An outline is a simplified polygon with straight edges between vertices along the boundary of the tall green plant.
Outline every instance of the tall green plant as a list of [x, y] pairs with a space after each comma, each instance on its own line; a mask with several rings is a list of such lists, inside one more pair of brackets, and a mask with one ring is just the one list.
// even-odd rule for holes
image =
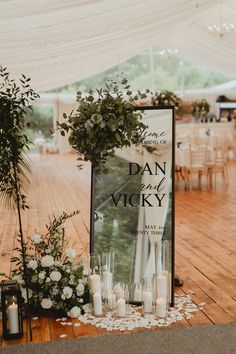
[[[30, 142], [24, 133], [24, 129], [26, 125], [25, 116], [27, 110], [33, 108], [29, 103], [39, 97], [30, 86], [30, 79], [22, 74], [19, 83], [12, 79], [6, 68], [0, 66], [0, 200], [16, 208], [19, 222], [19, 239], [23, 261], [23, 275], [27, 285], [27, 272], [25, 260], [25, 248], [22, 225], [21, 209], [28, 208], [25, 194], [27, 185], [29, 181], [30, 166], [25, 154]], [[28, 290], [27, 292], [27, 303], [29, 304]]]

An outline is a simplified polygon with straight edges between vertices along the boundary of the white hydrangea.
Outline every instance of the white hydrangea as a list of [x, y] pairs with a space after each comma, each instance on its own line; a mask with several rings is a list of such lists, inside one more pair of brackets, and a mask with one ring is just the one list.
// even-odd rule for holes
[[43, 256], [41, 260], [41, 265], [44, 267], [49, 267], [53, 266], [54, 262], [54, 258], [52, 256], [48, 255], [44, 256]]
[[45, 279], [45, 275], [46, 275], [45, 271], [41, 271], [38, 275], [39, 279], [44, 280]]
[[52, 271], [50, 275], [51, 280], [56, 282], [60, 281], [61, 277], [61, 273], [58, 271]]
[[65, 252], [67, 256], [67, 257], [72, 258], [72, 259], [76, 257], [76, 250], [72, 248], [69, 248], [65, 250]]
[[65, 286], [63, 289], [63, 295], [66, 297], [64, 298], [70, 299], [73, 293], [73, 291], [71, 287]]
[[41, 305], [43, 309], [49, 309], [51, 308], [53, 304], [51, 299], [47, 298], [45, 298], [41, 301]]
[[76, 288], [76, 291], [78, 296], [82, 296], [84, 293], [84, 285], [80, 283], [79, 283]]
[[27, 265], [28, 268], [31, 269], [35, 270], [36, 269], [38, 265], [37, 261], [33, 260], [30, 260]]
[[81, 312], [80, 308], [76, 306], [75, 306], [68, 312], [68, 316], [72, 318], [78, 318], [80, 316]]
[[31, 236], [31, 240], [36, 244], [38, 244], [42, 242], [42, 236], [39, 234], [36, 233]]

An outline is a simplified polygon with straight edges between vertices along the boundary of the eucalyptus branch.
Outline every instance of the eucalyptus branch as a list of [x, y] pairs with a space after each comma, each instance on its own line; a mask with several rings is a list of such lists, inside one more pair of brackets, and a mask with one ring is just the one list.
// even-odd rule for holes
[[127, 147], [141, 143], [143, 139], [143, 132], [147, 127], [142, 121], [142, 116], [143, 112], [135, 110], [135, 102], [140, 99], [144, 99], [149, 91], [148, 89], [144, 94], [139, 91], [134, 95], [126, 78], [118, 82], [111, 80], [106, 83], [104, 89], [90, 90], [88, 94], [84, 98], [79, 90], [77, 93], [77, 101], [79, 105], [77, 110], [71, 112], [68, 116], [64, 112], [63, 116], [66, 122], [61, 123], [57, 122], [57, 128], [63, 137], [67, 133], [69, 133], [69, 142], [79, 154], [78, 160], [90, 161], [97, 173], [102, 172], [106, 172], [105, 164], [108, 158], [114, 156], [116, 149]]

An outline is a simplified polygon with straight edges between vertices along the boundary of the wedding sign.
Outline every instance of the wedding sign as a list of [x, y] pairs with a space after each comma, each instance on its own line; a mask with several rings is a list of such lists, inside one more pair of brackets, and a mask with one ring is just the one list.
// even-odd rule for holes
[[[164, 289], [169, 292], [170, 303], [173, 301], [174, 267], [174, 147], [174, 113], [172, 107], [150, 107], [138, 107], [139, 111], [144, 109], [143, 122], [148, 128], [143, 132], [143, 140], [141, 144], [127, 148], [116, 150], [115, 157], [108, 160], [106, 166], [108, 173], [104, 174], [94, 174], [94, 208], [95, 220], [91, 234], [91, 251], [97, 254], [104, 252], [113, 251], [115, 255], [114, 281], [137, 285], [142, 283], [143, 279], [150, 278], [155, 274], [158, 289]], [[161, 282], [169, 286], [160, 286]], [[159, 296], [167, 297], [166, 293]]]

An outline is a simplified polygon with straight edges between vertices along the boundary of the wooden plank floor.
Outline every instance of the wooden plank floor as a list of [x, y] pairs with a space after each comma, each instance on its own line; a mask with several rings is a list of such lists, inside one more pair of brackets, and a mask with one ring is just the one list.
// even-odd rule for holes
[[[171, 327], [181, 327], [210, 324], [229, 323], [236, 321], [236, 226], [235, 217], [236, 195], [236, 161], [229, 163], [230, 185], [226, 188], [218, 177], [217, 187], [212, 190], [207, 190], [205, 185], [200, 192], [196, 187], [190, 192], [184, 190], [184, 185], [181, 180], [176, 187], [176, 272], [184, 281], [183, 287], [175, 290], [178, 294], [187, 293], [191, 289], [194, 293], [191, 298], [197, 303], [206, 303], [203, 311], [199, 312], [190, 320], [184, 320], [172, 325]], [[25, 234], [29, 235], [35, 231], [43, 232], [44, 226], [48, 221], [48, 216], [66, 211], [80, 210], [80, 214], [71, 219], [67, 224], [66, 231], [70, 236], [70, 243], [75, 246], [80, 253], [88, 254], [89, 240], [89, 202], [90, 174], [88, 165], [80, 172], [76, 166], [76, 155], [50, 155], [40, 156], [36, 155], [31, 157], [33, 164], [33, 170], [28, 201], [31, 208], [23, 214], [23, 225]], [[59, 339], [61, 334], [66, 334], [68, 338], [105, 335], [115, 333], [96, 328], [90, 325], [72, 326], [61, 326], [55, 319], [41, 318], [33, 321], [33, 332], [34, 342], [42, 342]], [[15, 236], [17, 229], [17, 221], [14, 211], [0, 206], [0, 271], [10, 272], [10, 260], [15, 242]], [[2, 346], [29, 342], [27, 331], [22, 339], [14, 341], [2, 341]]]

